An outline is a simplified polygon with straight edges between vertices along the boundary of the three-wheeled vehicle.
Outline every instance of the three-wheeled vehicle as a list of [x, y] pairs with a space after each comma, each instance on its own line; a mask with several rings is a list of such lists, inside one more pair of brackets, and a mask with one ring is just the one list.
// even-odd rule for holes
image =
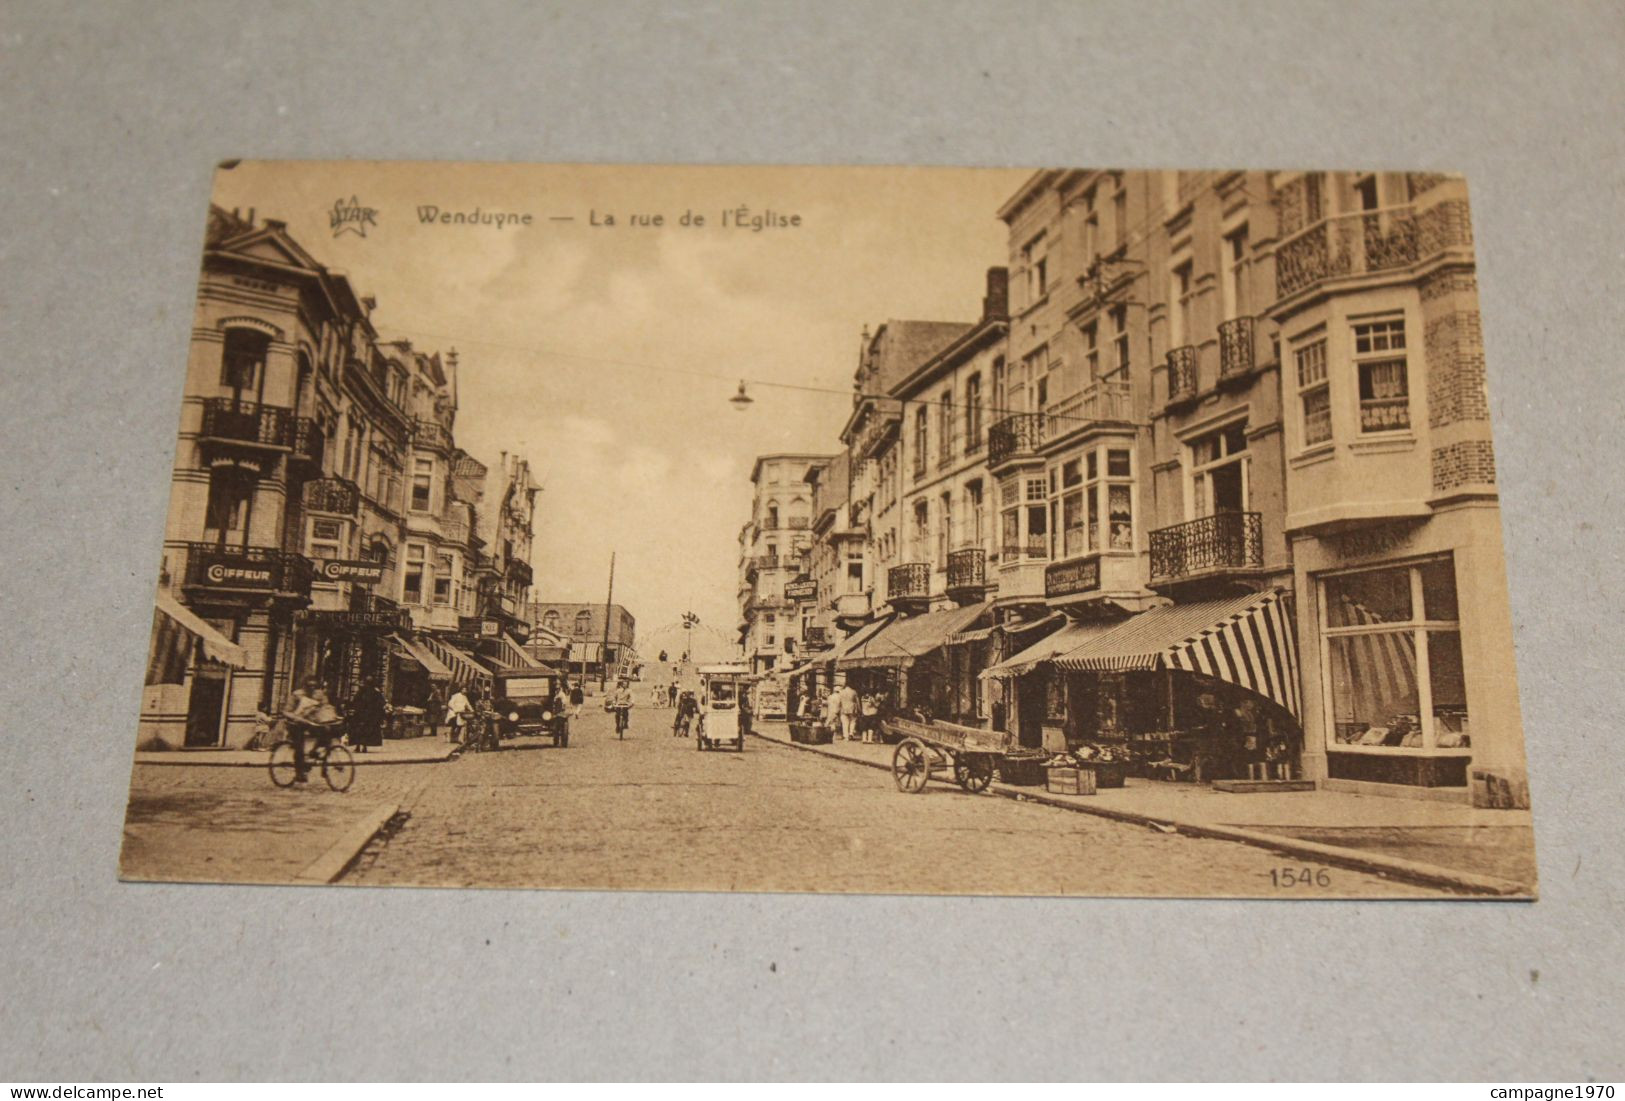
[[537, 669], [508, 669], [495, 674], [492, 705], [496, 714], [501, 736], [539, 735], [551, 737], [554, 747], [568, 747], [567, 715], [553, 704], [559, 683], [559, 674], [549, 668]]
[[740, 702], [750, 676], [749, 668], [741, 664], [702, 665], [698, 670], [701, 686], [699, 721], [696, 733], [696, 746], [698, 750], [730, 748], [741, 753], [744, 747], [745, 730], [741, 721]]

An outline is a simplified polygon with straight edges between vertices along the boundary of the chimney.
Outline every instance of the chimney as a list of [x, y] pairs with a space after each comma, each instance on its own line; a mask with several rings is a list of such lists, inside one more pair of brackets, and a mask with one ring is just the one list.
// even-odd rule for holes
[[368, 295], [361, 298], [361, 303], [369, 314], [376, 308], [377, 301], [374, 296]]
[[1004, 267], [992, 267], [987, 270], [986, 281], [986, 292], [983, 302], [982, 320], [1002, 320], [1008, 318], [1008, 270]]

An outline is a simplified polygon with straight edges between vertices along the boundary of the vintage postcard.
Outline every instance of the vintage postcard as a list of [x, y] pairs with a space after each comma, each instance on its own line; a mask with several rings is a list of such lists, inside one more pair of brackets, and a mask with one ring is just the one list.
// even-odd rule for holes
[[127, 880], [689, 890], [1310, 898], [1534, 898], [1536, 873], [1466, 181], [1431, 172], [634, 166], [249, 161], [221, 164], [207, 211], [189, 347], [121, 864]]

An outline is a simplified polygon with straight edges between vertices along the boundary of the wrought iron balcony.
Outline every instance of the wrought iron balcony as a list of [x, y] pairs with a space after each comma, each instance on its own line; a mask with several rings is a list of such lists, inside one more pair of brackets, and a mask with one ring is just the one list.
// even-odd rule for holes
[[922, 562], [917, 562], [890, 567], [888, 571], [888, 598], [892, 600], [905, 599], [922, 599], [930, 597], [930, 564]]
[[303, 504], [308, 511], [326, 513], [354, 517], [358, 512], [360, 496], [360, 491], [356, 484], [344, 478], [335, 476], [318, 479], [306, 483], [303, 490]]
[[1128, 382], [1097, 380], [1087, 387], [1059, 401], [1043, 414], [1043, 437], [1046, 441], [1064, 436], [1098, 422], [1109, 421], [1129, 421], [1131, 417], [1131, 386]]
[[1255, 319], [1250, 316], [1241, 316], [1222, 323], [1219, 327], [1220, 365], [1220, 378], [1222, 382], [1248, 375], [1255, 367]]
[[260, 596], [308, 600], [315, 571], [310, 561], [301, 555], [270, 547], [254, 546], [221, 547], [213, 543], [189, 543], [183, 586], [195, 594], [206, 596], [228, 596], [234, 599], [251, 598]]
[[1282, 241], [1276, 248], [1276, 276], [1277, 298], [1284, 298], [1326, 279], [1374, 273], [1409, 266], [1419, 258], [1417, 224], [1413, 209], [1409, 205], [1339, 215], [1318, 221]]
[[1042, 439], [1044, 417], [1035, 413], [1021, 413], [1008, 416], [991, 426], [988, 433], [988, 459], [990, 467], [996, 467], [1009, 460], [1035, 454]]
[[1172, 405], [1191, 400], [1196, 397], [1199, 388], [1198, 373], [1198, 349], [1194, 346], [1186, 345], [1172, 349], [1167, 353], [1168, 379], [1168, 404]]
[[1150, 572], [1153, 585], [1226, 571], [1254, 571], [1263, 568], [1263, 558], [1260, 514], [1255, 512], [1223, 512], [1150, 532]]
[[204, 399], [202, 420], [199, 432], [199, 442], [225, 443], [277, 451], [287, 451], [292, 445], [293, 412], [287, 408], [225, 398]]
[[533, 581], [533, 571], [530, 564], [520, 559], [509, 559], [508, 566], [508, 575], [518, 583], [525, 586], [531, 585]]
[[412, 420], [412, 441], [415, 446], [443, 451], [450, 451], [454, 445], [451, 431], [436, 421], [419, 417]]
[[947, 589], [951, 593], [983, 589], [986, 585], [986, 552], [981, 546], [951, 551], [947, 557]]
[[810, 528], [810, 521], [808, 517], [796, 516], [788, 517], [784, 522], [784, 528], [791, 530], [804, 530]]

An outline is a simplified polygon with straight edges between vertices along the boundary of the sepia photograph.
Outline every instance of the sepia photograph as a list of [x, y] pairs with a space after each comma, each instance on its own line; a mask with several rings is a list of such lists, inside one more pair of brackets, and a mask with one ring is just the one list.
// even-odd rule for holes
[[203, 248], [187, 351], [175, 364], [180, 414], [119, 870], [126, 880], [269, 884], [928, 894], [1310, 898], [1534, 899], [1537, 879], [1467, 185], [1460, 175], [1400, 171], [599, 166], [243, 160], [223, 162], [198, 223]]

